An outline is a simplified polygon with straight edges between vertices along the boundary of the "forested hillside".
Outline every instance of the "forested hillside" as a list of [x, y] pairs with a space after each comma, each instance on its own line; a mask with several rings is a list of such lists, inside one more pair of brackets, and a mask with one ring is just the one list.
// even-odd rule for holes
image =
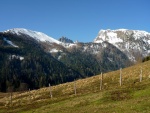
[[22, 39], [23, 37], [10, 38], [13, 36], [6, 36], [8, 41], [9, 40], [11, 39], [18, 46], [20, 46], [18, 48], [10, 46], [7, 42], [3, 40], [4, 36], [1, 35], [0, 38], [0, 91], [6, 92], [9, 91], [17, 91], [31, 89], [36, 89], [41, 87], [48, 86], [49, 83], [53, 84], [52, 85], [61, 83], [74, 80], [75, 78], [79, 78], [81, 77], [80, 73], [77, 72], [67, 67], [62, 63], [53, 58], [50, 54], [44, 52], [42, 47], [35, 41], [26, 39]]

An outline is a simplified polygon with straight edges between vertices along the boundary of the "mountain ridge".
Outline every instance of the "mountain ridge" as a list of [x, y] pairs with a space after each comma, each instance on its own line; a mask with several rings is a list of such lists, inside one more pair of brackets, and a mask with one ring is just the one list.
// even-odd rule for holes
[[[40, 32], [33, 31], [24, 29], [15, 29], [11, 30], [8, 30], [0, 33], [0, 62], [1, 66], [0, 67], [1, 81], [0, 90], [5, 91], [9, 91], [12, 87], [16, 90], [20, 90], [30, 88], [32, 89], [47, 86], [49, 82], [54, 85], [74, 80], [74, 79], [83, 78], [99, 74], [99, 73], [104, 72], [102, 73], [113, 71], [122, 68], [127, 67], [134, 64], [145, 55], [142, 54], [148, 55], [149, 43], [144, 43], [143, 38], [139, 38], [137, 42], [132, 35], [126, 35], [121, 32], [117, 33], [125, 39], [130, 39], [129, 41], [123, 40], [125, 42], [113, 43], [108, 42], [110, 41], [105, 40], [100, 43], [96, 43], [92, 42], [86, 43], [76, 42], [72, 43], [56, 41], [56, 39], [50, 37], [44, 34]], [[5, 76], [7, 76], [7, 85], [5, 80]], [[145, 51], [139, 51], [138, 49], [147, 50]], [[7, 68], [7, 72], [5, 69], [3, 68]], [[106, 36], [105, 33], [102, 35]], [[133, 46], [135, 48], [130, 48]], [[139, 43], [142, 42], [142, 45]]]

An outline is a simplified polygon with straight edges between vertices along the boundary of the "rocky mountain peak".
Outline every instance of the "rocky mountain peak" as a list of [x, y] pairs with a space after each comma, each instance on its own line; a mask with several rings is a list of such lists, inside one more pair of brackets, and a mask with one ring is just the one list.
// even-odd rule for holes
[[99, 32], [97, 37], [95, 38], [94, 43], [101, 43], [105, 41], [106, 41], [112, 44], [118, 48], [120, 50], [126, 54], [130, 60], [135, 62], [138, 56], [139, 57], [144, 57], [149, 55], [150, 53], [150, 33], [149, 33], [145, 31], [135, 30], [121, 29], [113, 30], [107, 29], [109, 30], [100, 30], [100, 32]]
[[60, 42], [67, 43], [73, 43], [73, 41], [72, 40], [67, 38], [68, 37], [62, 37], [58, 39]]

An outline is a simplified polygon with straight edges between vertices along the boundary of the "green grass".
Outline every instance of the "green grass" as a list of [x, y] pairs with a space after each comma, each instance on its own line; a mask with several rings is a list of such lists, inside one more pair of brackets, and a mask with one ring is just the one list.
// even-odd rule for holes
[[[122, 78], [123, 84], [124, 85], [120, 86], [119, 85], [119, 71], [116, 71], [104, 74], [103, 84], [103, 88], [100, 92], [99, 87], [99, 75], [84, 79], [78, 80], [76, 82], [77, 90], [77, 94], [75, 97], [74, 92], [74, 82], [71, 82], [54, 86], [52, 88], [53, 98], [50, 98], [49, 93], [49, 88], [42, 88], [38, 90], [35, 90], [22, 93], [17, 93], [13, 94], [13, 104], [14, 105], [10, 106], [9, 99], [9, 94], [5, 93], [0, 93], [0, 113], [150, 113], [150, 61], [144, 63], [133, 66], [122, 70], [123, 80]], [[143, 78], [142, 82], [139, 82], [140, 67], [142, 64], [143, 70]]]

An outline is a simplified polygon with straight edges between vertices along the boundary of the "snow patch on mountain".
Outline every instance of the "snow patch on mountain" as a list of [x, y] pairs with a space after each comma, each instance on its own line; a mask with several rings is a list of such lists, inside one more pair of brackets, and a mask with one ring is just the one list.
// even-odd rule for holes
[[62, 52], [62, 50], [59, 50], [55, 48], [54, 48], [50, 50], [50, 53], [53, 53]]
[[16, 55], [10, 55], [9, 60], [16, 59], [20, 59], [21, 61], [24, 60], [24, 57]]
[[22, 28], [16, 28], [12, 29], [5, 31], [7, 33], [8, 32], [19, 35], [23, 35], [21, 34], [27, 35], [38, 41], [45, 42], [55, 43], [60, 44], [61, 42], [51, 37], [50, 37], [47, 35], [41, 32], [33, 31]]
[[123, 42], [123, 40], [119, 38], [117, 38], [117, 33], [112, 32], [108, 32], [110, 33], [107, 33], [107, 36], [110, 37], [106, 40], [109, 42], [110, 42], [114, 44], [119, 42]]
[[109, 30], [108, 31], [104, 30], [101, 30], [98, 35], [98, 36], [94, 41], [94, 43], [101, 43], [105, 41], [106, 41], [113, 44], [120, 42], [123, 42], [123, 40], [119, 38], [118, 39], [117, 33], [114, 32]]
[[10, 45], [17, 48], [19, 47], [12, 42], [13, 41], [7, 40], [7, 38], [2, 39], [5, 41]]
[[109, 57], [106, 58], [111, 62], [113, 62], [113, 59]]
[[60, 54], [58, 57], [58, 59], [59, 61], [62, 57]]
[[77, 46], [77, 44], [75, 43], [61, 43], [62, 46], [66, 48], [69, 48]]

